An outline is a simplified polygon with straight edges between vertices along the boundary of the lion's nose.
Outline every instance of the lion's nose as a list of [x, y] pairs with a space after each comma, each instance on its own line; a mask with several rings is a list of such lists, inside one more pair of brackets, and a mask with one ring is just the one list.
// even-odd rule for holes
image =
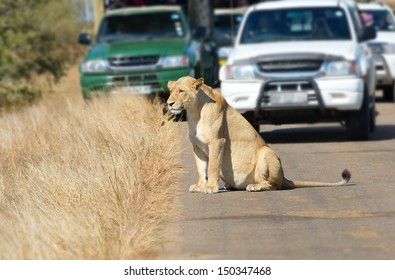
[[168, 106], [172, 107], [173, 106], [175, 102], [167, 102]]

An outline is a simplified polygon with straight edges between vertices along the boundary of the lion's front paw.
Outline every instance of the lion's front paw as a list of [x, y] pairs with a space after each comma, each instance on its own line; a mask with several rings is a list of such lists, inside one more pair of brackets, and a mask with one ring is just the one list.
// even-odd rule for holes
[[246, 191], [251, 192], [257, 192], [262, 191], [262, 187], [260, 185], [256, 184], [250, 184], [246, 187]]
[[219, 189], [218, 185], [214, 185], [206, 184], [207, 185], [203, 188], [202, 192], [203, 192], [207, 194], [216, 193], [220, 190]]
[[189, 187], [189, 192], [195, 193], [198, 192], [202, 192], [202, 188], [197, 184], [194, 184]]

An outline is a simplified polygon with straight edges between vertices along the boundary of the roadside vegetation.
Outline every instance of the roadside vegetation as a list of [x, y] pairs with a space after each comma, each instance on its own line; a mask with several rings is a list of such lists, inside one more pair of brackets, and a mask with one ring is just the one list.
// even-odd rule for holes
[[163, 114], [163, 104], [137, 96], [104, 96], [84, 103], [81, 96], [76, 63], [84, 50], [77, 46], [77, 34], [89, 28], [79, 14], [84, 1], [74, 0], [1, 0], [0, 5], [0, 245], [0, 259], [139, 259], [154, 258], [164, 241], [161, 231], [162, 221], [174, 212], [173, 202], [175, 187], [182, 171], [178, 152], [177, 123], [168, 120], [168, 116]]
[[167, 116], [162, 113], [162, 105], [142, 97], [122, 95], [95, 99], [86, 104], [61, 98], [47, 98], [37, 104], [0, 117], [0, 259], [138, 259], [153, 258], [157, 249], [164, 243], [160, 235], [161, 221], [172, 213], [175, 187], [182, 171], [180, 164], [176, 122], [169, 121]]
[[58, 81], [66, 72], [70, 64], [74, 63], [77, 57], [81, 56], [82, 50], [76, 43], [77, 34], [84, 28], [88, 28], [87, 24], [83, 22], [80, 12], [83, 1], [73, 0], [38, 0], [34, 1], [18, 0], [1, 0], [0, 5], [0, 112], [30, 104], [37, 100], [44, 94], [51, 91], [52, 85]]
[[382, 2], [386, 4], [391, 7], [391, 9], [395, 10], [395, 0], [383, 0]]

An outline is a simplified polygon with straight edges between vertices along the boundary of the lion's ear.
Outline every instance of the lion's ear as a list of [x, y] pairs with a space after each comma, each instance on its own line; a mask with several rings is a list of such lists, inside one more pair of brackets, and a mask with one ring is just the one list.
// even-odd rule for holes
[[170, 81], [170, 79], [167, 84], [167, 87], [171, 90], [175, 82], [174, 81]]
[[192, 87], [193, 88], [197, 91], [195, 92], [198, 92], [203, 84], [204, 84], [204, 79], [202, 78], [198, 78], [200, 79], [197, 79], [193, 82]]

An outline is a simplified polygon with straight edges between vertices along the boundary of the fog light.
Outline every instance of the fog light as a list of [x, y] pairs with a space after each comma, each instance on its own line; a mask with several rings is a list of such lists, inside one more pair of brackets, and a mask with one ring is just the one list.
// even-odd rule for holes
[[236, 103], [248, 101], [248, 97], [237, 97], [239, 98], [235, 98], [234, 101]]
[[343, 93], [331, 93], [331, 96], [334, 98], [347, 98], [347, 96]]

